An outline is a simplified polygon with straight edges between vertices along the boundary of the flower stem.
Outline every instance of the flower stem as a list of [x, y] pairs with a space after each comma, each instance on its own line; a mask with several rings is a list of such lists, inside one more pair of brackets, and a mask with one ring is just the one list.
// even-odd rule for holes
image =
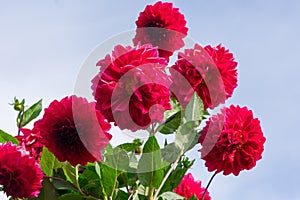
[[170, 168], [165, 176], [156, 192], [153, 199], [156, 200], [162, 188], [170, 175], [177, 165], [180, 160], [182, 155], [180, 154]]
[[154, 187], [153, 186], [149, 188], [149, 194], [148, 192], [149, 200], [153, 200]]
[[18, 136], [20, 136], [21, 126], [23, 121], [24, 115], [24, 110], [23, 108], [20, 112], [20, 120], [18, 124]]
[[218, 174], [217, 171], [212, 175], [212, 176], [209, 181], [206, 187], [204, 192], [203, 193], [201, 200], [204, 200], [205, 196], [206, 193], [212, 181], [217, 174]]

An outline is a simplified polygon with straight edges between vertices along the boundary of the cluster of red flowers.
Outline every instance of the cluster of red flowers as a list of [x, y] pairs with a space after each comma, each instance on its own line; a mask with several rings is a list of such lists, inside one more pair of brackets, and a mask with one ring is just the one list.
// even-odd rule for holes
[[85, 98], [81, 98], [74, 95], [73, 96], [64, 98], [60, 101], [54, 100], [45, 111], [43, 118], [35, 122], [33, 130], [25, 129], [21, 129], [24, 135], [20, 136], [16, 136], [22, 147], [17, 147], [7, 143], [0, 146], [0, 185], [4, 185], [3, 190], [7, 195], [18, 198], [30, 198], [37, 197], [42, 186], [41, 184], [43, 176], [39, 166], [39, 163], [43, 147], [47, 147], [56, 157], [61, 162], [66, 161], [70, 162], [73, 166], [80, 164], [85, 165], [89, 162], [101, 161], [102, 157], [101, 152], [112, 137], [108, 132], [111, 126], [99, 111], [95, 110], [95, 103], [89, 103]]
[[[15, 197], [30, 198], [38, 195], [43, 175], [39, 167], [39, 163], [43, 147], [47, 147], [60, 161], [67, 161], [74, 165], [85, 165], [89, 162], [93, 162], [102, 160], [101, 151], [108, 143], [112, 136], [108, 132], [111, 127], [110, 122], [122, 129], [128, 129], [134, 131], [148, 128], [153, 122], [162, 122], [165, 110], [171, 110], [170, 96], [174, 96], [184, 109], [195, 92], [201, 98], [205, 109], [213, 109], [226, 101], [232, 94], [237, 85], [237, 63], [229, 50], [220, 45], [213, 47], [209, 45], [202, 48], [199, 44], [195, 44], [194, 48], [186, 49], [179, 53], [176, 62], [170, 67], [169, 74], [166, 70], [171, 55], [184, 46], [184, 39], [188, 30], [184, 16], [172, 3], [157, 2], [153, 5], [149, 5], [140, 14], [136, 23], [137, 27], [136, 34], [133, 40], [134, 46], [127, 46], [117, 45], [111, 54], [98, 61], [99, 72], [92, 81], [92, 89], [95, 103], [90, 103], [84, 98], [74, 96], [66, 97], [59, 101], [55, 100], [45, 110], [43, 117], [35, 123], [32, 130], [22, 129], [23, 135], [17, 137], [22, 147], [15, 146], [9, 143], [0, 145], [0, 184], [6, 194]], [[208, 121], [199, 138], [199, 142], [202, 146], [200, 151], [209, 171], [221, 172], [225, 175], [232, 174], [237, 175], [243, 170], [253, 168], [262, 156], [265, 139], [262, 132], [259, 120], [245, 107], [231, 106], [221, 110], [221, 113], [212, 116]], [[174, 192], [188, 199], [195, 195], [200, 200], [205, 189], [201, 187], [201, 181], [195, 181], [191, 174], [187, 174]], [[211, 200], [208, 191], [205, 196], [205, 200]]]

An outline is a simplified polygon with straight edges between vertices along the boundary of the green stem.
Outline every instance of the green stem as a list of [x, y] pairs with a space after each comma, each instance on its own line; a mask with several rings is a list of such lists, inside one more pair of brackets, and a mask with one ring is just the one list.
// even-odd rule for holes
[[153, 200], [154, 198], [153, 199], [154, 188], [152, 185], [149, 189], [149, 191], [148, 196], [149, 200]]
[[18, 136], [20, 136], [20, 130], [21, 132], [20, 128], [21, 130], [21, 126], [24, 116], [24, 109], [22, 109], [19, 114], [20, 114], [20, 120], [18, 126]]
[[217, 173], [216, 171], [210, 179], [208, 183], [202, 196], [201, 200], [204, 200], [205, 196], [205, 194], [206, 194], [209, 187], [212, 181], [217, 174]]

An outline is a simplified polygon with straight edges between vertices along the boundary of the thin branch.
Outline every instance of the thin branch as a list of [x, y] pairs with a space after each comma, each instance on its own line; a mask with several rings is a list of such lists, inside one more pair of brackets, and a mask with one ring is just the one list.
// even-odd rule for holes
[[211, 183], [214, 178], [218, 173], [216, 171], [210, 179], [208, 183], [202, 196], [201, 200], [204, 200], [205, 196], [205, 194], [206, 194], [209, 187]]
[[170, 175], [177, 165], [180, 160], [180, 159], [182, 155], [181, 156], [181, 153], [172, 165], [165, 176], [156, 192], [153, 199], [156, 200], [162, 188]]

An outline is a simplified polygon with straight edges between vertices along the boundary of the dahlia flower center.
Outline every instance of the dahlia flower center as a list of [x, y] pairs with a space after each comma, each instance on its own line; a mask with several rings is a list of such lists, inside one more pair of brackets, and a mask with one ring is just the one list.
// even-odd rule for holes
[[236, 130], [238, 131], [234, 131], [233, 137], [232, 139], [232, 143], [236, 145], [237, 145], [237, 149], [241, 149], [244, 144], [247, 140], [247, 135], [241, 130]]
[[[165, 25], [163, 23], [159, 22], [154, 22], [149, 24], [148, 23], [148, 27], [157, 27], [157, 29], [152, 28], [146, 29], [146, 32], [149, 37], [150, 38], [154, 40], [157, 40], [159, 42], [163, 41], [166, 38], [168, 38], [168, 30], [166, 30]], [[152, 44], [154, 45], [158, 45], [161, 43], [154, 43], [156, 44]]]
[[78, 134], [75, 127], [71, 125], [70, 126], [64, 125], [58, 130], [59, 140], [60, 144], [64, 146], [68, 146], [73, 147], [71, 146], [76, 146], [80, 140], [80, 137], [79, 139]]
[[154, 21], [156, 20], [150, 22], [144, 27], [158, 27], [162, 28], [166, 26], [165, 25], [162, 21]]

